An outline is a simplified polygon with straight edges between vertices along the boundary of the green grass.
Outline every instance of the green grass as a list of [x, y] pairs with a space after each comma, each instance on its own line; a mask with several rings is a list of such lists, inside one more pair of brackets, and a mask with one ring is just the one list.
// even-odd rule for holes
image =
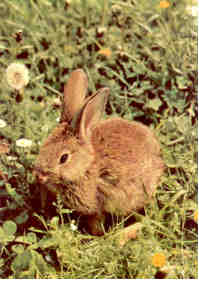
[[[178, 279], [197, 278], [197, 223], [194, 219], [197, 209], [197, 36], [195, 20], [186, 10], [189, 1], [170, 1], [169, 8], [160, 8], [160, 1], [154, 0], [130, 1], [106, 0], [53, 0], [3, 0], [0, 4], [0, 118], [6, 122], [6, 126], [0, 128], [0, 152], [3, 143], [8, 142], [11, 151], [0, 154], [0, 278], [7, 278], [171, 278]], [[154, 129], [161, 144], [163, 157], [167, 167], [154, 199], [145, 209], [145, 213], [135, 215], [137, 221], [141, 222], [142, 226], [136, 239], [130, 240], [122, 247], [118, 244], [117, 235], [128, 224], [124, 220], [113, 223], [113, 227], [102, 237], [94, 237], [85, 233], [84, 225], [78, 218], [73, 224], [80, 226], [76, 231], [71, 226], [71, 220], [75, 218], [63, 205], [59, 197], [56, 205], [42, 216], [38, 209], [39, 195], [32, 174], [32, 168], [41, 144], [56, 125], [60, 114], [60, 107], [56, 100], [62, 96], [64, 85], [71, 71], [80, 67], [84, 69], [89, 78], [89, 94], [103, 86], [109, 87], [111, 93], [106, 112], [107, 116], [121, 116], [126, 119], [139, 121]], [[12, 62], [21, 62], [29, 68], [30, 82], [23, 91], [16, 91], [9, 87], [6, 78], [6, 69]], [[157, 268], [152, 263], [152, 256], [161, 252], [166, 258], [165, 266]], [[32, 146], [28, 148], [17, 147], [16, 141], [22, 138], [32, 140]]]

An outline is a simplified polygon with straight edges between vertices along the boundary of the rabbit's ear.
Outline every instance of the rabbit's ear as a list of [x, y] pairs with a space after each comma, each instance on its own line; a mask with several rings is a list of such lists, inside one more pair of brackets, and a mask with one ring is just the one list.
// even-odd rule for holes
[[90, 137], [91, 131], [97, 124], [102, 118], [105, 109], [105, 105], [106, 105], [109, 93], [109, 89], [107, 88], [102, 88], [94, 95], [89, 98], [86, 103], [83, 109], [80, 121], [79, 128], [79, 135], [80, 137], [83, 141], [88, 143], [90, 141]]
[[69, 124], [70, 123], [72, 119], [76, 117], [81, 110], [84, 104], [85, 98], [87, 91], [88, 85], [88, 81], [87, 77], [85, 73], [82, 69], [78, 69], [74, 71], [73, 71], [70, 76], [64, 88], [64, 89], [63, 110], [61, 118], [61, 122], [65, 122], [66, 120]]

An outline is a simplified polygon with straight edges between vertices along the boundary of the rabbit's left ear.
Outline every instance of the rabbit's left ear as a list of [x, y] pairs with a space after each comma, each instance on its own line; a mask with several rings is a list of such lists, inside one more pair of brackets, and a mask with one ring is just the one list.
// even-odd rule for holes
[[84, 104], [88, 86], [88, 80], [87, 76], [83, 70], [81, 69], [77, 69], [72, 72], [64, 88], [63, 110], [62, 113], [61, 118], [61, 122], [65, 122], [71, 123], [72, 120], [77, 118]]
[[106, 105], [109, 93], [109, 89], [107, 88], [102, 88], [94, 95], [89, 98], [86, 103], [83, 109], [79, 125], [79, 135], [82, 140], [87, 143], [90, 142], [90, 137], [92, 129], [95, 127], [102, 118], [105, 109], [105, 105]]

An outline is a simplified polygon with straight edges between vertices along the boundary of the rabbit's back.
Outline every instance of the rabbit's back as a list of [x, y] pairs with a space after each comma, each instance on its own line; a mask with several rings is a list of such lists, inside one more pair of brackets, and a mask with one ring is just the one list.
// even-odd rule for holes
[[111, 118], [103, 121], [93, 130], [92, 137], [91, 141], [94, 147], [96, 152], [100, 157], [100, 159], [105, 159], [103, 158], [118, 160], [119, 162], [132, 164], [135, 163], [136, 165], [151, 156], [160, 156], [160, 146], [153, 133], [152, 130], [138, 122], [132, 122], [119, 118]]
[[103, 194], [107, 200], [105, 200], [105, 207], [106, 211], [115, 213], [117, 208], [122, 214], [126, 214], [132, 211], [140, 208], [144, 206], [146, 202], [152, 195], [156, 187], [164, 168], [163, 162], [160, 155], [160, 147], [152, 131], [146, 126], [136, 122], [132, 122], [118, 118], [103, 121], [93, 130], [92, 139], [92, 143], [96, 153], [96, 161], [98, 161], [99, 169], [99, 177], [103, 184], [99, 185]]

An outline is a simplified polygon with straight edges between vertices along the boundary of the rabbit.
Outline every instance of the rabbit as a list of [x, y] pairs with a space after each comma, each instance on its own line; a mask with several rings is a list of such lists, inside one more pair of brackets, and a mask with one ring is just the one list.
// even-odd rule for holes
[[[161, 155], [160, 145], [151, 129], [141, 123], [134, 121], [128, 121], [118, 117], [104, 119], [103, 115], [109, 94], [109, 88], [104, 88], [100, 89], [93, 95], [86, 98], [88, 83], [88, 79], [85, 73], [82, 69], [77, 69], [72, 72], [64, 88], [63, 107], [60, 122], [48, 137], [40, 149], [34, 168], [37, 179], [41, 186], [42, 193], [46, 194], [46, 189], [56, 195], [59, 194], [66, 206], [74, 210], [81, 215], [87, 216], [88, 220], [89, 230], [93, 235], [101, 235], [103, 232], [103, 225], [104, 219], [108, 213], [120, 216], [127, 216], [133, 211], [137, 211], [142, 208], [151, 200], [164, 169], [164, 164]], [[41, 197], [45, 198], [45, 194]]]

